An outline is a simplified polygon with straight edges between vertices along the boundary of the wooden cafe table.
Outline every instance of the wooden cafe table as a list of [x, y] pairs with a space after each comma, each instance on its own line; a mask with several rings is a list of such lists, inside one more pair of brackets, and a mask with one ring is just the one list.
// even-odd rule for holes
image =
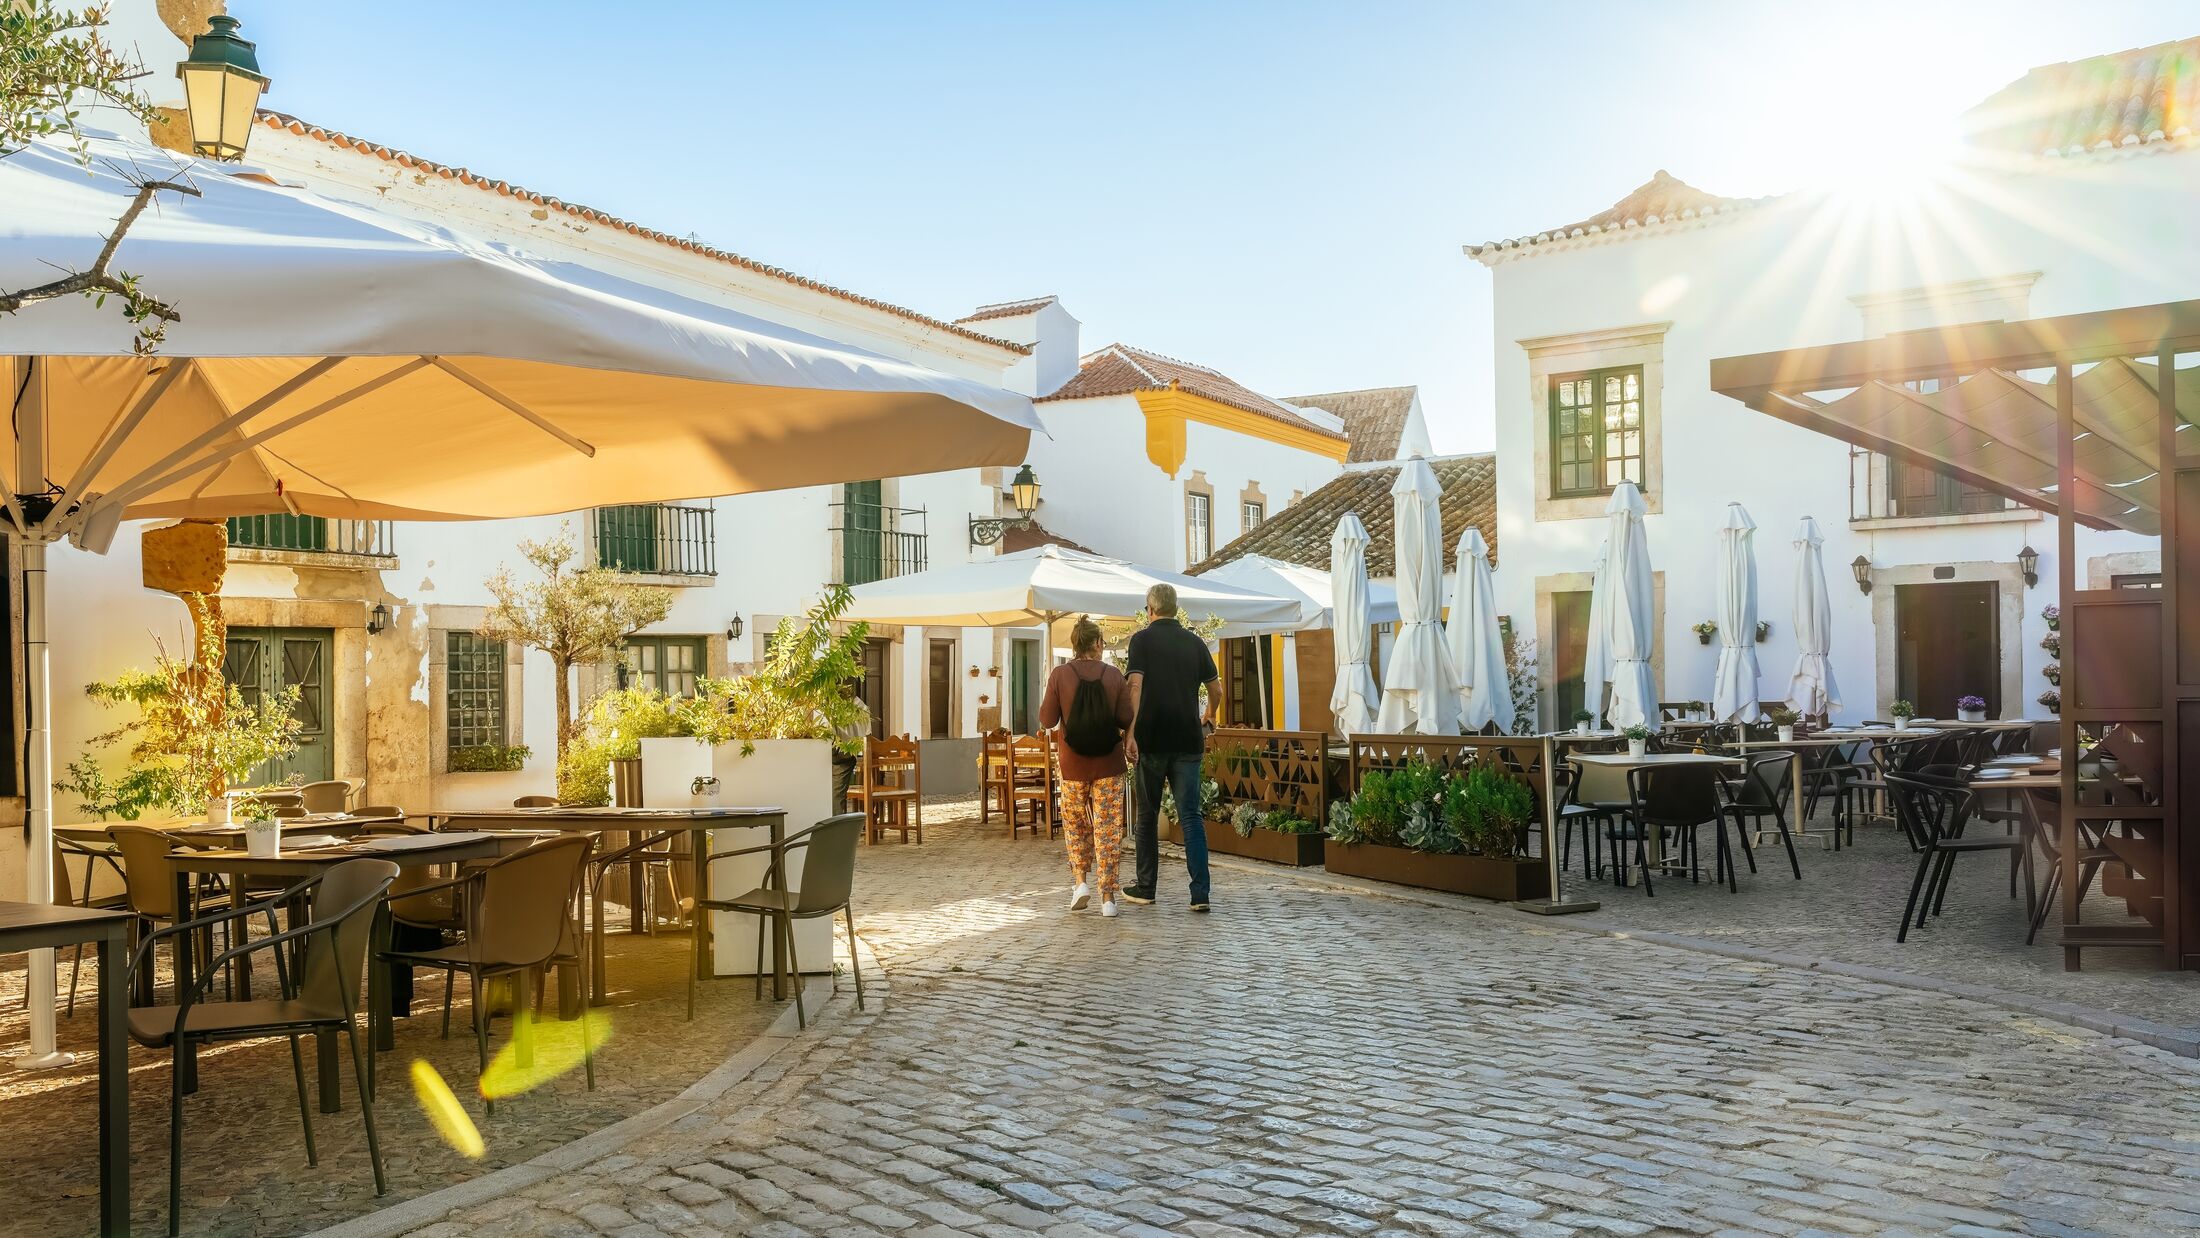
[[[641, 808], [553, 806], [538, 808], [445, 811], [432, 814], [444, 829], [502, 832], [622, 832], [637, 835], [639, 844], [650, 847], [685, 833], [692, 834], [693, 889], [699, 899], [708, 896], [709, 832], [714, 829], [768, 827], [771, 846], [770, 874], [775, 881], [780, 880], [778, 848], [785, 842], [785, 809], [778, 807]], [[604, 978], [604, 920], [600, 889], [592, 887], [589, 902], [592, 1002], [609, 1000]], [[694, 979], [708, 979], [711, 974], [711, 917], [698, 909], [690, 914]], [[775, 939], [773, 979], [774, 998], [783, 997], [782, 974], [786, 966]], [[688, 1017], [693, 1018], [691, 983]]]

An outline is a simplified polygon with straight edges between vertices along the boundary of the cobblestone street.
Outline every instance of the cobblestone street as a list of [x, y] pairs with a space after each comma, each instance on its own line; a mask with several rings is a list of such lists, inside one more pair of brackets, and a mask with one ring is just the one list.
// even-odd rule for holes
[[893, 978], [884, 1012], [841, 1014], [702, 1109], [617, 1151], [416, 1231], [425, 1238], [478, 1234], [888, 1234], [1674, 1232], [2163, 1233], [2200, 1229], [2200, 1063], [2025, 1016], [1930, 993], [1317, 887], [1264, 873], [1218, 872], [1214, 916], [1188, 913], [1180, 868], [1164, 867], [1163, 903], [1110, 920], [1068, 912], [1059, 843], [1005, 837], [933, 809], [923, 847], [886, 844], [861, 856], [857, 924]]

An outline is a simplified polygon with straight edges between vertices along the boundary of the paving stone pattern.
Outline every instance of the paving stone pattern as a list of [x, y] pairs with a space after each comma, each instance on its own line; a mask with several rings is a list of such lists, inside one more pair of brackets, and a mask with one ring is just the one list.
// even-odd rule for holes
[[935, 807], [924, 845], [871, 847], [861, 856], [858, 923], [894, 978], [886, 1010], [835, 1020], [702, 1110], [588, 1165], [414, 1231], [422, 1238], [468, 1235], [749, 1235], [1578, 1233], [2165, 1233], [2200, 1229], [2200, 1062], [1941, 995], [1305, 885], [1266, 873], [1219, 873], [1214, 916], [1188, 913], [1180, 868], [1165, 868], [1164, 903], [1111, 920], [1068, 914], [1058, 844], [945, 823]]

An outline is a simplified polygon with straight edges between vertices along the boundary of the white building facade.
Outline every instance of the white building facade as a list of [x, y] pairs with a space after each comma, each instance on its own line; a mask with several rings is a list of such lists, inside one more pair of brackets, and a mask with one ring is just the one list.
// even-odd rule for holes
[[[1983, 695], [2000, 717], [2045, 717], [2049, 586], [2027, 580], [2019, 556], [2036, 550], [2038, 581], [2055, 580], [2053, 518], [1757, 414], [1709, 389], [1712, 359], [1968, 322], [2033, 318], [2200, 296], [2200, 246], [2189, 223], [2200, 194], [2200, 154], [2189, 133], [2091, 123], [2125, 113], [2072, 96], [2074, 79], [2107, 96], [2166, 50], [2158, 47], [2036, 71], [1970, 114], [1972, 138], [1961, 157], [1932, 176], [1862, 192], [1851, 187], [1749, 202], [1714, 197], [1661, 173], [1607, 212], [1560, 230], [1467, 248], [1491, 273], [1494, 289], [1502, 607], [1539, 640], [1543, 722], [1562, 722], [1577, 704], [1589, 584], [1611, 485], [1622, 477], [1643, 486], [1658, 605], [1655, 667], [1665, 700], [1709, 699], [1718, 650], [1690, 630], [1717, 613], [1717, 529], [1728, 501], [1742, 502], [1756, 524], [1761, 617], [1773, 625], [1759, 650], [1762, 700], [1785, 698], [1793, 664], [1794, 531], [1806, 515], [1824, 530], [1842, 719], [1881, 718], [1896, 698], [1913, 699], [1921, 716], [1950, 716], [1957, 694]], [[2159, 566], [2155, 540], [2081, 528], [2080, 580], [2146, 587]], [[2085, 112], [2078, 148], [2045, 155], [2031, 135], [2072, 125]], [[2018, 130], [1995, 123], [2013, 113], [2035, 119]], [[1851, 573], [1861, 558], [1870, 591]]]

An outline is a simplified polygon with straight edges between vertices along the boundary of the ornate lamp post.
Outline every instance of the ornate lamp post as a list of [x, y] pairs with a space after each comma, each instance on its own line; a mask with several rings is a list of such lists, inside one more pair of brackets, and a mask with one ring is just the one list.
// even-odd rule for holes
[[190, 56], [177, 67], [177, 76], [183, 82], [191, 144], [196, 154], [213, 159], [231, 161], [243, 158], [250, 135], [257, 103], [269, 80], [259, 71], [254, 44], [236, 35], [240, 22], [224, 14], [209, 18], [209, 31], [194, 38]]

